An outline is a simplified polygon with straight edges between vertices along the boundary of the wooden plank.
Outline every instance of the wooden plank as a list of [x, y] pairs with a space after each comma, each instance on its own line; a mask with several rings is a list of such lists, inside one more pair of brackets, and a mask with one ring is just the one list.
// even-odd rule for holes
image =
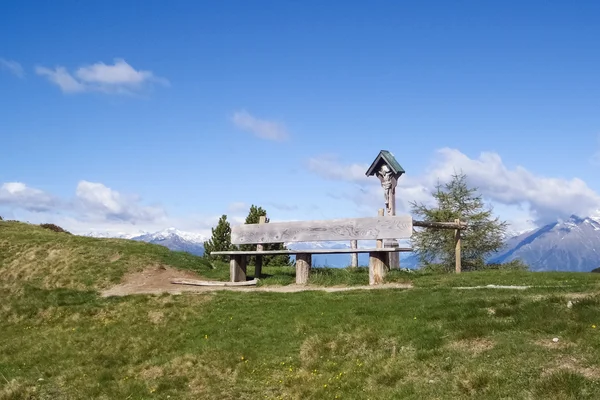
[[296, 284], [303, 285], [307, 284], [308, 282], [311, 266], [311, 254], [298, 254], [296, 257]]
[[436, 228], [437, 229], [458, 229], [463, 230], [468, 228], [467, 224], [463, 222], [455, 223], [457, 222], [440, 222], [418, 221], [416, 220], [411, 222], [414, 227]]
[[171, 280], [172, 285], [173, 284], [191, 285], [195, 286], [224, 287], [250, 286], [255, 286], [258, 282], [257, 278], [249, 281], [237, 282], [230, 282], [208, 281], [204, 281], [188, 279], [175, 279]]
[[314, 249], [292, 250], [264, 250], [259, 252], [257, 251], [222, 251], [212, 252], [211, 255], [227, 255], [231, 256], [240, 255], [278, 255], [285, 254], [289, 255], [306, 254], [338, 254], [359, 253], [382, 252], [408, 252], [413, 251], [413, 248], [405, 247], [399, 247], [397, 248], [362, 248], [354, 249], [350, 248], [342, 249]]
[[[461, 265], [461, 232], [458, 228], [455, 231], [455, 272], [457, 273], [461, 273], [462, 266]], [[456, 218], [455, 223], [460, 226], [460, 220]]]
[[[358, 253], [354, 252], [352, 253], [351, 254], [351, 267], [355, 267], [354, 268], [358, 267]], [[357, 244], [357, 240], [351, 240], [351, 247], [352, 249], [356, 249], [358, 247]]]
[[231, 241], [235, 245], [245, 244], [299, 242], [347, 240], [373, 240], [391, 238], [402, 239], [412, 237], [412, 218], [409, 214], [399, 216], [382, 216], [370, 218], [358, 218], [306, 221], [279, 222], [264, 224], [245, 224], [232, 226]]
[[[377, 238], [376, 244], [376, 248], [383, 248], [383, 240], [381, 240], [385, 238]], [[384, 215], [384, 209], [378, 209], [378, 218], [383, 217]]]
[[247, 255], [232, 255], [230, 259], [230, 278], [231, 282], [241, 282], [246, 281], [246, 263]]
[[[260, 278], [262, 274], [263, 259], [262, 255], [257, 255], [255, 258], [255, 278]], [[266, 216], [260, 216], [259, 219], [259, 224], [263, 224], [266, 223]], [[263, 251], [264, 249], [262, 244], [257, 244], [256, 249], [258, 251]]]

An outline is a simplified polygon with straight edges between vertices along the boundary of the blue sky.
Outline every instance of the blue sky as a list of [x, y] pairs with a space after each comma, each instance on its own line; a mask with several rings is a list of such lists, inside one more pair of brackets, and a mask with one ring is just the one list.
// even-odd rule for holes
[[0, 133], [4, 150], [0, 159], [0, 215], [38, 222], [55, 221], [79, 232], [100, 229], [125, 231], [158, 229], [173, 226], [204, 233], [222, 212], [239, 221], [252, 203], [265, 206], [273, 220], [345, 217], [375, 214], [383, 198], [377, 179], [361, 176], [381, 148], [392, 151], [406, 171], [397, 193], [400, 213], [410, 200], [427, 201], [434, 181], [446, 179], [453, 169], [462, 169], [500, 214], [520, 228], [573, 213], [586, 214], [599, 208], [598, 156], [600, 125], [600, 52], [598, 48], [600, 5], [596, 2], [409, 2], [225, 1], [215, 2], [117, 1], [5, 1], [0, 16], [0, 49]]

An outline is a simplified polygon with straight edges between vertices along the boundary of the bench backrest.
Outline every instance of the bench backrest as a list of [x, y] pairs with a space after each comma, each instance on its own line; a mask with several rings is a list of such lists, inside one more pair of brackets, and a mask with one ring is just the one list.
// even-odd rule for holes
[[412, 234], [412, 217], [408, 215], [395, 216], [375, 217], [325, 220], [280, 222], [274, 222], [263, 224], [245, 224], [232, 227], [231, 238], [232, 244], [250, 244], [321, 241], [373, 240], [380, 239], [399, 239], [410, 238]]

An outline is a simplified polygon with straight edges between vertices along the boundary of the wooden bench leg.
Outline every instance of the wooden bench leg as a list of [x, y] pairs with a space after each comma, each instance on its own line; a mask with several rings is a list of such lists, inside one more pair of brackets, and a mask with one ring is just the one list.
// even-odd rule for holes
[[239, 282], [246, 281], [246, 256], [240, 255], [234, 255], [230, 257], [230, 278], [231, 282]]
[[369, 255], [369, 285], [375, 285], [382, 284], [384, 280], [385, 274], [389, 268], [387, 264], [388, 262], [388, 254], [383, 252], [370, 252]]
[[311, 267], [311, 254], [296, 254], [296, 284], [303, 285], [307, 284]]
[[260, 278], [262, 274], [263, 256], [261, 255], [257, 255], [255, 259], [255, 279], [256, 279]]

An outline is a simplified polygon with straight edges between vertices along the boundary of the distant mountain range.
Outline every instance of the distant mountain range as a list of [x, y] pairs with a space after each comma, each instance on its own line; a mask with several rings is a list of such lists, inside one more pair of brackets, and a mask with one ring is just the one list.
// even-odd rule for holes
[[85, 236], [105, 238], [109, 237], [135, 240], [164, 246], [174, 251], [182, 251], [201, 256], [204, 254], [204, 242], [206, 239], [203, 235], [178, 230], [174, 228], [169, 228], [164, 230], [152, 233], [147, 233], [129, 234], [119, 233], [99, 232], [89, 233]]
[[516, 259], [520, 259], [528, 265], [531, 271], [567, 271], [588, 272], [600, 266], [600, 223], [595, 216], [583, 218], [573, 215], [569, 219], [556, 221], [534, 230], [526, 232], [508, 239], [504, 248], [490, 259], [491, 262], [506, 262]]
[[[489, 258], [489, 262], [506, 262], [517, 259], [524, 261], [532, 271], [572, 271], [587, 272], [600, 267], [600, 218], [594, 217], [582, 218], [574, 215], [566, 220], [559, 220], [534, 230], [509, 234], [504, 248]], [[162, 231], [152, 233], [144, 232], [132, 234], [98, 232], [85, 235], [95, 237], [114, 237], [142, 241], [162, 245], [172, 250], [188, 252], [197, 255], [203, 255], [205, 237], [194, 233], [179, 231], [173, 227]], [[345, 267], [350, 264], [350, 254], [313, 254], [313, 266]], [[316, 243], [287, 243], [287, 248], [297, 250], [301, 249], [324, 248], [334, 249], [351, 248], [348, 242], [318, 242]], [[400, 253], [401, 267], [408, 268], [417, 268], [419, 264], [418, 259], [414, 253]], [[360, 253], [358, 259], [361, 266], [368, 266], [368, 253]], [[359, 242], [359, 247], [373, 247], [374, 243], [365, 243]]]

